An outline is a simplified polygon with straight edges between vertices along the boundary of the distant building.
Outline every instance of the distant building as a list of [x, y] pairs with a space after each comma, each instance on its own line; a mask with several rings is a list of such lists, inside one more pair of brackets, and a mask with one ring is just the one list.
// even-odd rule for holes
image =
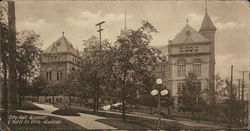
[[44, 51], [41, 56], [41, 74], [50, 82], [61, 81], [67, 79], [69, 74], [75, 71], [79, 71], [80, 69], [81, 57], [78, 50], [73, 47], [73, 46], [66, 38], [63, 33], [63, 36], [57, 40], [46, 49]]
[[197, 86], [203, 88], [207, 87], [212, 88], [214, 87], [215, 65], [215, 51], [214, 40], [216, 29], [211, 19], [206, 11], [201, 27], [199, 31], [197, 31], [190, 26], [187, 19], [187, 25], [182, 29], [180, 33], [177, 34], [173, 40], [169, 40], [168, 46], [156, 46], [155, 48], [160, 49], [163, 53], [167, 57], [165, 62], [159, 62], [156, 67], [160, 68], [162, 71], [157, 74], [162, 74], [161, 79], [167, 79], [167, 86], [170, 91], [171, 95], [174, 97], [174, 101], [176, 105], [181, 104], [182, 100], [179, 94], [182, 89], [185, 85], [184, 84], [184, 80], [188, 72], [194, 72], [197, 76], [200, 81]]
[[[41, 55], [41, 75], [44, 76], [49, 83], [56, 83], [67, 79], [71, 73], [75, 72], [79, 72], [82, 59], [78, 50], [74, 48], [72, 44], [67, 40], [63, 32], [63, 36], [61, 37], [52, 44], [46, 49], [44, 51]], [[44, 103], [44, 102], [49, 103], [53, 102], [60, 103], [64, 104], [69, 102], [69, 97], [63, 96], [40, 96], [39, 98], [39, 102]], [[71, 98], [71, 102], [75, 100], [75, 98]]]

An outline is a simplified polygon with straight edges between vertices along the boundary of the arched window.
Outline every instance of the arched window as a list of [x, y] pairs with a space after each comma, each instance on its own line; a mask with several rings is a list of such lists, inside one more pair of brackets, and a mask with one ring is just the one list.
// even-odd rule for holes
[[198, 76], [202, 75], [201, 74], [201, 60], [197, 58], [193, 60], [193, 72]]
[[53, 80], [52, 79], [52, 68], [50, 67], [48, 67], [46, 71], [46, 79], [49, 81]]
[[184, 60], [182, 59], [180, 60], [178, 60], [177, 65], [177, 76], [180, 77], [187, 75], [186, 74], [186, 65]]
[[57, 72], [57, 79], [58, 81], [62, 80], [63, 74], [63, 68], [62, 67], [58, 67]]

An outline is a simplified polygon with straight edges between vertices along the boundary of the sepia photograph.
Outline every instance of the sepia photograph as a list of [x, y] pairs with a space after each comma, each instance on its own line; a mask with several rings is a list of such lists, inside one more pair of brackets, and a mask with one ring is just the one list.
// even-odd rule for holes
[[111, 130], [156, 130], [179, 131], [238, 131], [250, 129], [250, 105], [249, 101], [250, 95], [249, 85], [250, 79], [250, 3], [246, 0], [133, 0], [0, 0], [0, 7], [0, 127], [0, 131], [56, 131]]

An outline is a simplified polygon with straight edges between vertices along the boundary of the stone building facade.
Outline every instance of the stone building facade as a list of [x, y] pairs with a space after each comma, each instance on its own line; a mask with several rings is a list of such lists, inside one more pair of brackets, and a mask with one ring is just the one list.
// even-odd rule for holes
[[[63, 81], [69, 78], [71, 73], [80, 71], [80, 65], [82, 61], [82, 59], [78, 50], [74, 48], [72, 44], [67, 40], [63, 32], [63, 36], [61, 37], [52, 44], [46, 49], [44, 51], [41, 55], [41, 75], [45, 77], [48, 82], [52, 84], [51, 87], [51, 93], [48, 94], [54, 94], [53, 88], [53, 84], [54, 84], [58, 82]], [[53, 102], [64, 104], [69, 102], [69, 97], [63, 96], [40, 96], [39, 98], [39, 102], [44, 103], [44, 102], [49, 103], [55, 103]], [[74, 101], [75, 98], [72, 97], [71, 101]]]
[[158, 76], [164, 80], [162, 81], [167, 80], [167, 87], [174, 99], [174, 103], [177, 105], [181, 104], [182, 101], [179, 93], [184, 86], [185, 78], [188, 72], [192, 72], [195, 73], [200, 81], [197, 85], [197, 87], [203, 88], [207, 87], [214, 88], [215, 64], [215, 48], [214, 43], [216, 28], [208, 14], [208, 12], [206, 11], [201, 27], [199, 31], [197, 31], [189, 25], [187, 20], [187, 25], [177, 34], [173, 40], [169, 40], [168, 45], [160, 47], [155, 47], [162, 51], [163, 55], [167, 56], [166, 62], [160, 62], [155, 66], [162, 69], [160, 72], [155, 71], [155, 73], [159, 75], [163, 73], [166, 75]]
[[64, 35], [62, 37], [57, 40], [45, 50], [44, 51], [41, 56], [41, 73], [48, 81], [49, 82], [53, 82], [60, 81], [64, 80], [68, 78], [69, 74], [75, 71], [79, 71], [80, 69], [81, 57], [78, 50], [74, 48], [72, 44], [68, 41]]

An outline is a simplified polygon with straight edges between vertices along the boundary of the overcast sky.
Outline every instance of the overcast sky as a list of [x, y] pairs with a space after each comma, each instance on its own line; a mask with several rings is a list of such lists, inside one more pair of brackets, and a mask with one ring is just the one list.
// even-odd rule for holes
[[[16, 2], [16, 25], [18, 30], [31, 29], [40, 34], [44, 44], [42, 49], [46, 48], [60, 37], [62, 36], [63, 30], [67, 39], [72, 42], [74, 46], [80, 50], [82, 49], [82, 40], [85, 40], [91, 36], [94, 35], [98, 36], [95, 24], [103, 20], [107, 22], [103, 26], [103, 38], [107, 39], [111, 42], [114, 42], [120, 31], [124, 26], [124, 11], [126, 6], [127, 12], [127, 28], [137, 29], [141, 25], [141, 20], [147, 20], [158, 29], [159, 33], [154, 35], [151, 45], [168, 45], [168, 40], [172, 40], [176, 34], [180, 32], [182, 28], [186, 25], [186, 19], [189, 19], [189, 23], [194, 29], [199, 30], [205, 13], [205, 1], [168, 1], [148, 2], [118, 1], [117, 2], [111, 1], [97, 1], [93, 2], [87, 1], [63, 1], [55, 1], [51, 2], [45, 1], [34, 2], [30, 1], [24, 2]], [[236, 79], [239, 74], [238, 71], [248, 69], [249, 47], [249, 5], [247, 2], [239, 1], [228, 1], [224, 2], [220, 1], [208, 1], [208, 12], [214, 23], [217, 28], [215, 41], [216, 55], [216, 73], [220, 73], [224, 77], [228, 77], [230, 74], [230, 65], [234, 63]]]

